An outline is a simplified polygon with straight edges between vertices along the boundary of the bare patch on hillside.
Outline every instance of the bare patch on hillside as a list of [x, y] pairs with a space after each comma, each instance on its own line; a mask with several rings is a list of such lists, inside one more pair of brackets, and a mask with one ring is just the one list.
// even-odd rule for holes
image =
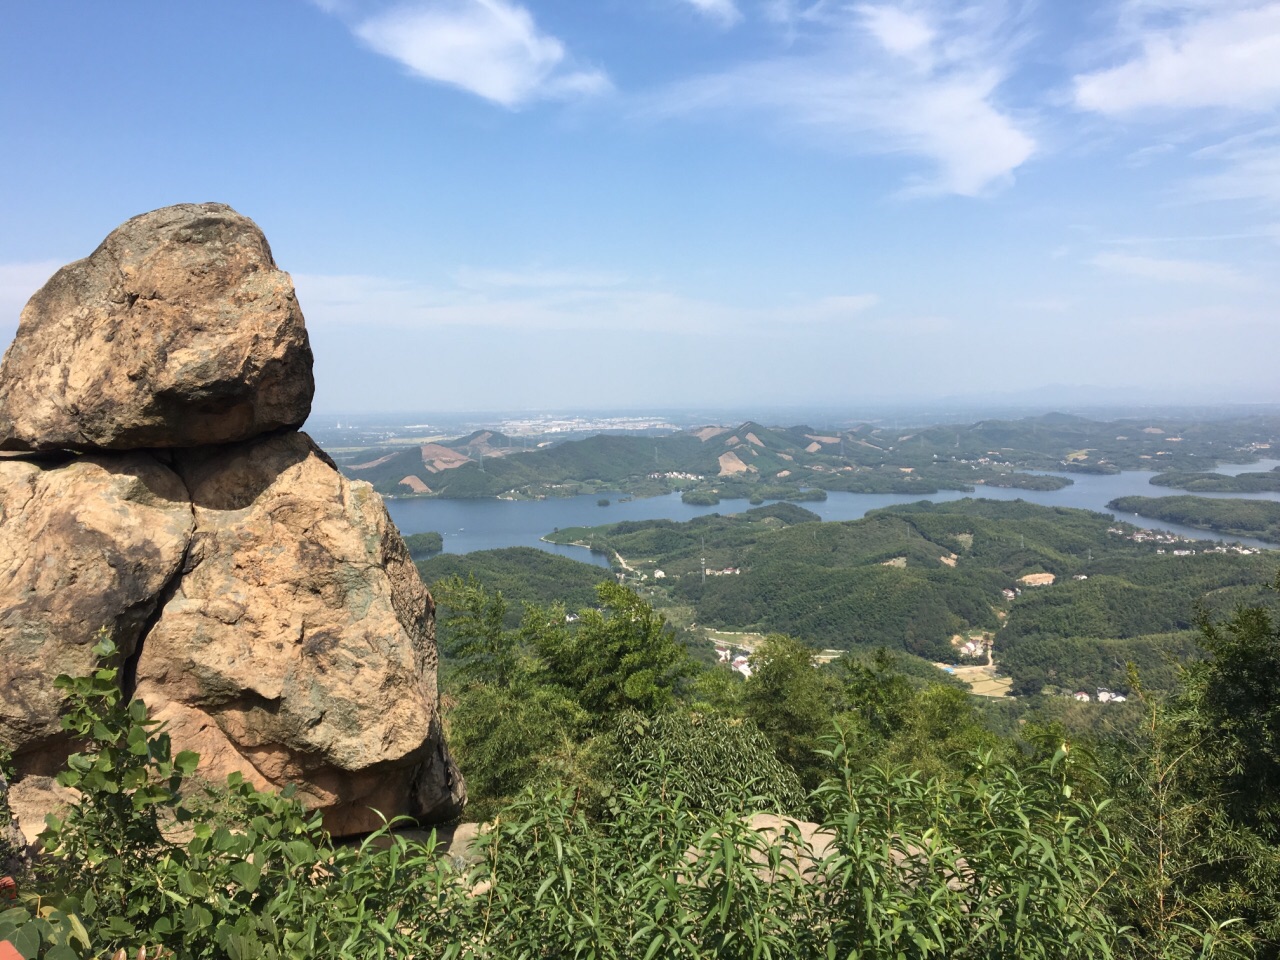
[[735, 452], [732, 451], [722, 454], [719, 458], [720, 469], [719, 476], [729, 476], [751, 471], [755, 471], [755, 467], [749, 466], [742, 461]]
[[425, 468], [432, 473], [436, 473], [456, 468], [474, 461], [460, 452], [438, 444], [425, 444], [420, 449], [423, 463]]
[[1044, 586], [1051, 585], [1056, 581], [1056, 576], [1051, 573], [1033, 573], [1019, 578], [1018, 582], [1028, 586]]
[[705, 442], [717, 436], [727, 433], [729, 428], [713, 426], [708, 426], [692, 432], [693, 436], [697, 437], [700, 441]]
[[400, 480], [398, 484], [408, 487], [413, 493], [420, 494], [428, 494], [432, 492], [430, 488], [417, 476], [409, 475]]
[[391, 460], [396, 454], [389, 454], [374, 460], [348, 466], [347, 469], [355, 471], [369, 469], [378, 466]]

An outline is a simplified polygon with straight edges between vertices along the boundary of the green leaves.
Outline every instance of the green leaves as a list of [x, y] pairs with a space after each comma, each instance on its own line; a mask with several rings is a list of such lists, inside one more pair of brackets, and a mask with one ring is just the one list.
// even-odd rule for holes
[[556, 682], [564, 686], [589, 714], [601, 720], [629, 709], [651, 716], [673, 703], [675, 687], [693, 672], [693, 666], [666, 620], [631, 590], [613, 583], [601, 583], [597, 588], [602, 608], [580, 610], [577, 631], [558, 629], [539, 632], [532, 641]]
[[[1242, 902], [1251, 907], [1249, 937], [1262, 930], [1277, 891], [1269, 788], [1250, 800], [1242, 778], [1273, 784], [1277, 632], [1266, 616], [1242, 615], [1205, 639], [1216, 660], [1196, 667], [1147, 755], [1136, 755], [1110, 806], [1084, 752], [1047, 737], [1029, 758], [985, 748], [950, 759], [942, 777], [923, 765], [889, 762], [904, 736], [953, 745], [976, 743], [970, 699], [951, 688], [896, 685], [886, 663], [850, 668], [842, 691], [810, 667], [810, 650], [786, 637], [770, 637], [757, 653], [744, 701], [772, 741], [750, 719], [661, 710], [684, 666], [662, 618], [620, 587], [600, 591], [605, 610], [586, 613], [576, 631], [536, 608], [516, 643], [537, 648], [563, 684], [533, 683], [529, 659], [517, 656], [512, 676], [532, 681], [519, 690], [479, 682], [465, 692], [453, 716], [460, 754], [513, 799], [481, 836], [474, 864], [441, 856], [433, 836], [418, 844], [386, 826], [359, 845], [335, 845], [292, 792], [262, 793], [236, 774], [217, 788], [192, 782], [199, 756], [173, 750], [163, 729], [117, 689], [112, 645], [99, 645], [103, 665], [86, 678], [64, 678], [67, 730], [84, 742], [60, 779], [81, 796], [44, 834], [46, 856], [22, 901], [0, 914], [0, 933], [26, 958], [82, 959], [145, 945], [190, 958], [589, 958], [972, 960], [1228, 957], [1246, 937], [1223, 909]], [[846, 698], [854, 729], [807, 756], [833, 692]], [[786, 746], [821, 782], [807, 798], [777, 748]], [[613, 771], [595, 795], [583, 789], [584, 769]], [[820, 823], [796, 823], [779, 814], [817, 809]], [[500, 620], [487, 600], [474, 609], [493, 628]]]

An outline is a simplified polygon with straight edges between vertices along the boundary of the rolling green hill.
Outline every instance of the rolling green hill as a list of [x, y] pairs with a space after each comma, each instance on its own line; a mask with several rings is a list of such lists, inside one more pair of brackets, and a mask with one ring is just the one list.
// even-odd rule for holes
[[593, 564], [577, 561], [530, 547], [513, 547], [460, 554], [440, 554], [416, 564], [428, 587], [455, 575], [464, 579], [473, 576], [493, 592], [501, 592], [508, 603], [508, 628], [517, 625], [524, 602], [544, 605], [562, 602], [571, 610], [595, 605], [598, 601], [594, 587], [600, 582], [613, 579], [609, 571]]
[[[1163, 685], [1173, 677], [1164, 653], [1184, 658], [1189, 651], [1184, 633], [1193, 628], [1199, 606], [1223, 615], [1239, 604], [1271, 603], [1262, 585], [1274, 576], [1275, 556], [1201, 552], [1194, 556], [1162, 555], [1155, 543], [1130, 539], [1134, 529], [1099, 513], [1025, 503], [968, 499], [944, 504], [919, 503], [872, 512], [860, 521], [819, 523], [789, 503], [731, 516], [710, 515], [687, 522], [647, 521], [559, 531], [551, 539], [592, 544], [599, 550], [615, 551], [677, 603], [691, 605], [700, 624], [723, 629], [789, 633], [821, 647], [844, 649], [884, 645], [936, 660], [954, 661], [953, 637], [981, 633], [994, 638], [996, 655], [1016, 683], [1029, 690], [1047, 683], [1114, 685], [1125, 679], [1125, 661], [1131, 659]], [[1053, 574], [1052, 585], [1032, 587], [1018, 581], [1029, 574]]]
[[1247, 473], [1235, 479], [1208, 472], [1221, 461], [1248, 462], [1261, 450], [1280, 448], [1280, 417], [1257, 417], [1205, 422], [1126, 420], [1104, 422], [1060, 414], [1017, 420], [987, 420], [968, 425], [897, 429], [867, 424], [847, 428], [769, 427], [750, 420], [733, 427], [707, 427], [659, 437], [599, 435], [528, 449], [521, 442], [494, 431], [476, 431], [465, 437], [415, 447], [364, 451], [358, 462], [343, 464], [348, 476], [369, 481], [386, 496], [430, 495], [454, 498], [558, 496], [616, 490], [644, 496], [681, 489], [705, 504], [727, 499], [794, 499], [821, 491], [931, 494], [943, 489], [970, 490], [983, 484], [1050, 490], [1070, 483], [1069, 477], [1028, 474], [1026, 469], [1066, 473], [1114, 473], [1126, 468], [1164, 471], [1154, 482], [1197, 490], [1280, 490], [1280, 473]]
[[1280, 471], [1246, 472], [1233, 476], [1216, 473], [1200, 473], [1166, 472], [1153, 477], [1150, 481], [1153, 485], [1181, 489], [1194, 493], [1199, 492], [1219, 492], [1242, 493], [1273, 492], [1280, 491]]

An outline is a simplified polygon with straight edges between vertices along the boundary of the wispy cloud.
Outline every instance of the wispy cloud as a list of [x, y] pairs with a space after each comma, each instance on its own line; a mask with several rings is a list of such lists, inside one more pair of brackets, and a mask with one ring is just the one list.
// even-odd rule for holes
[[1193, 157], [1220, 165], [1217, 172], [1193, 179], [1189, 185], [1196, 199], [1219, 200], [1260, 200], [1273, 205], [1280, 205], [1280, 127], [1269, 127], [1252, 132], [1197, 151]]
[[687, 4], [693, 7], [700, 13], [716, 21], [725, 26], [730, 26], [742, 20], [742, 14], [734, 0], [682, 0]]
[[1112, 273], [1132, 278], [1170, 284], [1198, 284], [1237, 288], [1251, 288], [1256, 285], [1254, 281], [1234, 267], [1226, 264], [1210, 261], [1161, 258], [1118, 252], [1105, 252], [1097, 255], [1090, 261], [1093, 265]]
[[1082, 109], [1115, 116], [1138, 116], [1145, 112], [1209, 108], [1221, 108], [1235, 111], [1266, 112], [1280, 105], [1280, 3], [1233, 0], [1132, 0], [1123, 6], [1122, 28], [1130, 44], [1123, 63], [1076, 76], [1074, 83], [1075, 103]]
[[654, 100], [651, 112], [666, 117], [728, 113], [764, 116], [772, 123], [803, 131], [851, 152], [916, 156], [933, 170], [912, 180], [908, 193], [978, 195], [1007, 180], [1036, 150], [1036, 141], [999, 102], [999, 91], [1009, 71], [1018, 40], [1013, 16], [1002, 2], [972, 5], [880, 3], [799, 10], [790, 5], [774, 8], [778, 17], [789, 16], [788, 28], [806, 31], [805, 53], [769, 58], [675, 84]]
[[368, 16], [346, 16], [354, 33], [374, 51], [399, 62], [420, 78], [457, 87], [511, 109], [537, 99], [562, 99], [599, 94], [612, 88], [608, 77], [601, 69], [575, 69], [562, 41], [540, 30], [527, 8], [508, 0], [414, 0]]
[[466, 269], [452, 283], [434, 285], [377, 276], [296, 274], [294, 280], [309, 324], [369, 325], [419, 329], [450, 328], [494, 328], [530, 331], [632, 331], [680, 333], [742, 333], [754, 330], [774, 333], [784, 327], [861, 323], [879, 301], [873, 294], [839, 295], [769, 307], [741, 307], [679, 294], [607, 274], [571, 271], [518, 271]]
[[507, 290], [590, 289], [617, 288], [627, 284], [627, 279], [623, 275], [603, 272], [543, 269], [500, 270], [468, 268], [461, 268], [456, 275], [456, 281], [459, 287], [470, 290], [500, 289]]

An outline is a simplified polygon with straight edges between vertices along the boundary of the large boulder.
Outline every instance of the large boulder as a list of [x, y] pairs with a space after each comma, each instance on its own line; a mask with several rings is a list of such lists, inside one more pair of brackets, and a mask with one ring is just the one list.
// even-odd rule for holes
[[336, 835], [379, 826], [377, 813], [440, 821], [460, 812], [466, 789], [444, 746], [439, 710], [433, 604], [381, 500], [367, 484], [348, 482], [298, 427], [309, 413], [313, 388], [310, 347], [289, 277], [277, 269], [263, 235], [253, 223], [221, 204], [186, 204], [142, 214], [115, 230], [90, 257], [62, 268], [30, 301], [0, 369], [0, 452], [0, 483], [0, 747], [13, 752], [17, 774], [9, 796], [25, 829], [60, 801], [48, 776], [63, 766], [70, 745], [59, 727], [63, 700], [53, 681], [59, 673], [86, 675], [95, 667], [94, 639], [105, 628], [120, 649], [123, 692], [142, 698], [167, 727], [175, 750], [198, 750], [203, 774], [215, 780], [236, 770], [265, 788], [294, 784]]
[[299, 785], [303, 800], [324, 810], [327, 828], [342, 835], [376, 827], [381, 821], [369, 809], [437, 820], [456, 815], [465, 799], [464, 788], [444, 746], [438, 704], [433, 604], [380, 497], [367, 484], [347, 481], [305, 434], [290, 432], [232, 447], [184, 452], [174, 457], [194, 504], [196, 530], [181, 579], [146, 638], [137, 663], [137, 693], [167, 725], [176, 747], [200, 751], [202, 772], [214, 779], [238, 769], [261, 786]]
[[246, 440], [277, 428], [300, 426], [307, 418], [313, 393], [312, 354], [290, 277], [276, 266], [260, 228], [224, 204], [205, 203], [170, 206], [131, 219], [112, 232], [89, 257], [64, 266], [32, 297], [22, 313], [17, 335], [0, 365], [0, 450], [126, 450], [157, 447], [186, 447]]
[[61, 696], [52, 683], [59, 673], [86, 674], [97, 665], [92, 648], [99, 630], [107, 630], [126, 658], [133, 654], [165, 590], [179, 572], [195, 523], [186, 489], [176, 474], [146, 454], [135, 453], [110, 457], [86, 456], [53, 463], [0, 457], [0, 746], [13, 753], [19, 773], [47, 773], [60, 768], [66, 755], [59, 722]]

